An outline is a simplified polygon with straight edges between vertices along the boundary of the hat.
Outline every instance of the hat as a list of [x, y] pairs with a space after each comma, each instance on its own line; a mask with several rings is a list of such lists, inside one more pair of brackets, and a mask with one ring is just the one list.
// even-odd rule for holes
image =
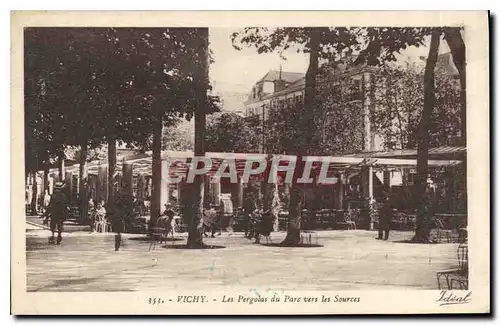
[[54, 184], [54, 188], [56, 189], [60, 189], [64, 187], [64, 183], [62, 182], [57, 182]]

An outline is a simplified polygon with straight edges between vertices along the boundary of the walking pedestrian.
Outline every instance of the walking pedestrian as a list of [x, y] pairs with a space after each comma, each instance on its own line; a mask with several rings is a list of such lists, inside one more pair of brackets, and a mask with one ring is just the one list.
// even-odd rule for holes
[[67, 216], [68, 212], [68, 202], [66, 194], [64, 193], [63, 184], [61, 183], [57, 183], [54, 188], [54, 192], [53, 194], [46, 213], [46, 219], [44, 223], [47, 223], [48, 219], [50, 219], [50, 227], [52, 235], [49, 239], [49, 243], [54, 243], [55, 239], [54, 236], [56, 229], [58, 233], [57, 244], [60, 244], [62, 240], [63, 223]]
[[123, 212], [121, 209], [117, 208], [121, 202], [119, 196], [115, 202], [107, 202], [109, 203], [106, 208], [106, 214], [108, 219], [111, 223], [112, 231], [115, 232], [115, 251], [119, 251], [121, 244], [121, 232], [125, 231], [124, 218]]

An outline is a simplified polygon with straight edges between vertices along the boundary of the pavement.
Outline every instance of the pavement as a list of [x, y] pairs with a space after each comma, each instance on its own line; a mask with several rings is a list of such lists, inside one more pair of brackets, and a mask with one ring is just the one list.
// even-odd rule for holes
[[[144, 235], [124, 234], [121, 250], [114, 252], [114, 234], [93, 234], [84, 231], [64, 233], [61, 245], [48, 245], [49, 231], [44, 229], [27, 229], [26, 237], [27, 279], [27, 291], [63, 291], [67, 292], [96, 291], [196, 290], [200, 288], [214, 290], [236, 289], [241, 290], [346, 290], [369, 289], [437, 289], [436, 271], [457, 266], [456, 255], [458, 244], [413, 244], [400, 242], [412, 238], [413, 232], [391, 232], [391, 238], [387, 241], [375, 240], [376, 232], [361, 230], [317, 231], [320, 247], [302, 247], [288, 248], [257, 245], [244, 238], [242, 233], [222, 233], [220, 237], [204, 239], [207, 244], [224, 246], [226, 248], [197, 250], [173, 249], [173, 245], [186, 244], [186, 234], [178, 234], [176, 240], [168, 242], [166, 246], [149, 251], [150, 244]], [[285, 236], [286, 232], [278, 232], [271, 235], [273, 243], [279, 243]]]
[[[64, 221], [64, 225], [63, 227], [65, 232], [91, 231], [90, 230], [90, 226], [86, 225], [81, 225], [79, 224], [74, 220], [69, 219]], [[48, 225], [43, 225], [43, 222], [44, 218], [40, 216], [26, 216], [26, 222], [27, 226], [32, 227], [36, 229], [49, 229]]]

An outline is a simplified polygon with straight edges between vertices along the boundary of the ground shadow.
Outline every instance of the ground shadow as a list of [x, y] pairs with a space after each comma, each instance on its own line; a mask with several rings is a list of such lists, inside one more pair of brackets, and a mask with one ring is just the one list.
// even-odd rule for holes
[[[53, 281], [53, 283], [40, 287], [41, 288], [27, 290], [31, 292], [44, 291], [53, 291], [50, 289], [55, 289], [66, 286], [71, 285], [83, 285], [91, 283], [101, 279], [107, 276], [114, 275], [117, 273], [114, 271], [112, 272], [103, 274], [99, 276], [91, 277], [74, 278], [66, 279], [57, 279]], [[122, 270], [122, 272], [127, 271], [144, 269], [148, 269], [153, 267], [156, 265], [148, 265], [135, 268]], [[134, 290], [103, 290], [101, 291], [132, 291]], [[70, 291], [84, 291], [82, 290], [67, 290]]]
[[315, 244], [301, 243], [303, 244], [290, 244], [272, 243], [268, 243], [264, 244], [260, 244], [263, 246], [276, 247], [282, 247], [301, 248], [313, 248], [324, 247], [323, 245]]
[[48, 250], [57, 245], [52, 244], [48, 244], [46, 239], [42, 239], [44, 240], [39, 240], [33, 241], [35, 240], [29, 240], [31, 241], [26, 240], [26, 252], [36, 251], [43, 250]]
[[190, 247], [189, 247], [185, 244], [183, 245], [164, 245], [161, 247], [168, 249], [188, 249], [186, 250], [194, 249], [192, 250], [201, 249], [221, 249], [226, 248], [225, 246], [217, 245], [204, 245], [200, 247], [194, 247], [196, 248]]
[[[151, 240], [150, 238], [146, 237], [131, 237], [126, 239], [129, 239], [127, 240], [137, 241], [150, 242]], [[165, 240], [169, 242], [176, 241], [182, 241], [185, 239], [181, 238], [168, 238]]]
[[397, 243], [414, 244], [428, 244], [432, 245], [443, 244], [459, 244], [459, 242], [455, 242], [449, 241], [451, 242], [446, 241], [438, 242], [423, 242], [413, 241], [410, 239], [406, 240], [404, 240], [392, 241], [390, 242]]

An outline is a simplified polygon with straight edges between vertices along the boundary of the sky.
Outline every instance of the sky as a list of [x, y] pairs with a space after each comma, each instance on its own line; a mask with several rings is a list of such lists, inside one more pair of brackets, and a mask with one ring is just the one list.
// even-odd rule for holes
[[[211, 28], [209, 32], [210, 34], [210, 45], [215, 63], [210, 66], [210, 78], [214, 87], [215, 92], [249, 92], [254, 83], [261, 78], [270, 70], [279, 70], [281, 63], [283, 71], [298, 72], [306, 73], [308, 62], [308, 54], [296, 53], [296, 50], [285, 52], [287, 60], [282, 60], [277, 53], [257, 54], [255, 48], [244, 48], [240, 51], [233, 48], [230, 37], [232, 33], [239, 30], [230, 28]], [[407, 60], [418, 62], [420, 56], [427, 56], [428, 52], [428, 47], [424, 46], [419, 48], [413, 47], [409, 48], [401, 53], [399, 61], [404, 62]], [[448, 46], [442, 41], [440, 48], [440, 53], [450, 52]]]

